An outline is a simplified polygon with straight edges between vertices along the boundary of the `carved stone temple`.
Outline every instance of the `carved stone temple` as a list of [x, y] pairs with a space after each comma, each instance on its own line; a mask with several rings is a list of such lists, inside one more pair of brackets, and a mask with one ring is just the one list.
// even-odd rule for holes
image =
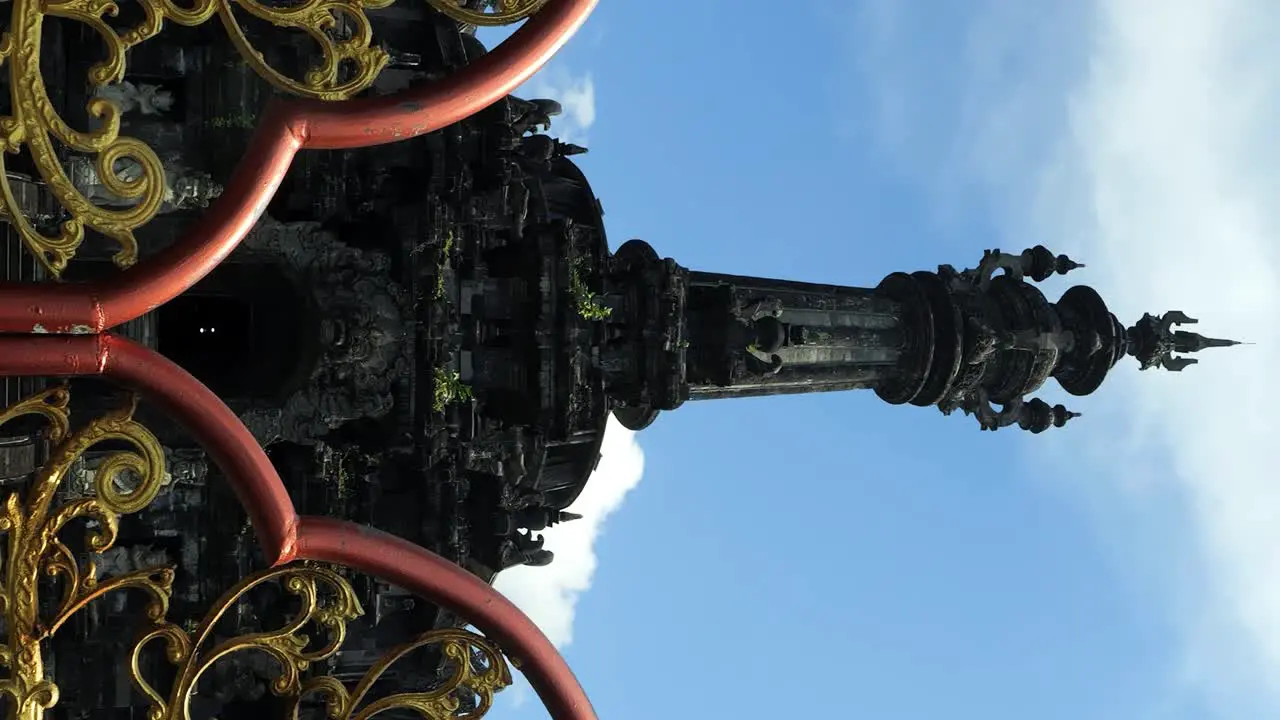
[[[1186, 331], [1194, 320], [1179, 312], [1149, 315], [1126, 327], [1088, 286], [1076, 286], [1050, 301], [1035, 284], [1080, 265], [1041, 246], [1014, 255], [989, 250], [972, 269], [896, 272], [849, 287], [690, 271], [636, 239], [610, 247], [602, 206], [573, 158], [587, 150], [551, 136], [561, 106], [552, 99], [509, 97], [465, 120], [417, 139], [358, 151], [303, 151], [264, 216], [227, 261], [187, 293], [115, 331], [166, 355], [219, 394], [265, 447], [299, 511], [369, 524], [432, 550], [488, 582], [507, 567], [554, 563], [542, 533], [579, 517], [569, 511], [595, 469], [609, 416], [638, 431], [688, 401], [846, 390], [870, 390], [887, 403], [963, 411], [985, 431], [1014, 426], [1036, 433], [1064, 425], [1086, 406], [1051, 405], [1034, 395], [1051, 378], [1072, 396], [1091, 395], [1126, 355], [1145, 368], [1181, 371], [1203, 349], [1235, 344]], [[143, 258], [177, 241], [220, 193], [274, 90], [238, 54], [219, 27], [167, 24], [161, 34], [129, 50], [126, 81], [93, 88], [83, 81], [102, 56], [98, 34], [89, 25], [52, 17], [45, 19], [41, 69], [58, 113], [77, 129], [102, 121], [86, 111], [98, 97], [120, 106], [122, 133], [146, 143], [163, 163], [164, 193], [158, 216], [136, 233]], [[164, 445], [168, 482], [154, 504], [122, 519], [116, 547], [94, 559], [98, 573], [119, 574], [162, 564], [175, 567], [171, 616], [196, 618], [225, 590], [261, 564], [244, 512], [202, 447], [145, 402], [136, 414]], [[49, 641], [48, 663], [62, 693], [56, 717], [104, 720], [142, 717], [146, 704], [124, 679], [94, 674], [119, 662], [132, 599], [94, 603]], [[373, 34], [390, 60], [368, 94], [377, 95], [447, 76], [487, 52], [472, 30], [420, 3], [398, 3], [370, 14]], [[353, 682], [409, 634], [465, 622], [391, 585], [365, 577], [351, 581], [366, 614], [350, 626], [346, 648], [329, 662], [332, 676]], [[211, 688], [198, 696], [199, 716], [256, 717], [273, 706], [269, 670], [247, 661], [216, 665]], [[23, 216], [49, 234], [68, 218], [28, 157], [6, 159], [6, 177]], [[132, 201], [111, 190], [140, 176], [141, 164], [118, 161], [112, 183], [83, 155], [61, 147], [59, 159], [75, 189], [98, 206], [127, 209]], [[0, 435], [0, 487], [25, 489], [49, 448], [40, 434], [7, 424]], [[299, 67], [309, 48], [305, 35], [248, 26], [245, 33], [273, 67]], [[8, 282], [48, 279], [10, 225], [0, 223], [0, 271]], [[71, 283], [117, 272], [112, 242], [91, 235], [63, 275]], [[90, 416], [116, 403], [119, 391], [96, 380], [74, 380], [78, 411]], [[57, 492], [69, 498], [91, 497], [101, 457], [88, 453]], [[437, 668], [425, 661], [388, 672], [382, 682], [408, 687], [430, 682]], [[28, 377], [1, 379], [6, 405], [58, 381]], [[280, 602], [264, 601], [227, 620], [245, 626], [282, 612]]]

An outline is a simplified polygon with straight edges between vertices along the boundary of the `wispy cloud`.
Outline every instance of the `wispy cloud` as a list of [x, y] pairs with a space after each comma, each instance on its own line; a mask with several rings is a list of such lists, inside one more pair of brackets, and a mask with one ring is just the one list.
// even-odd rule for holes
[[604, 440], [599, 464], [582, 493], [570, 509], [582, 515], [583, 519], [550, 528], [545, 534], [545, 548], [555, 553], [555, 560], [544, 568], [516, 567], [500, 573], [495, 586], [530, 616], [557, 646], [564, 647], [572, 642], [574, 616], [578, 600], [591, 586], [597, 563], [595, 546], [609, 516], [621, 506], [626, 496], [639, 482], [643, 474], [644, 456], [634, 434], [610, 419]]
[[586, 144], [588, 140], [588, 132], [596, 120], [596, 106], [594, 80], [590, 73], [577, 74], [553, 62], [524, 84], [517, 92], [518, 96], [529, 98], [549, 98], [561, 102], [564, 111], [562, 115], [554, 119], [551, 134], [566, 142]]
[[[1074, 402], [1089, 415], [1053, 441], [1091, 448], [1090, 487], [1109, 503], [1144, 502], [1157, 492], [1176, 496], [1186, 513], [1176, 520], [1192, 552], [1159, 565], [1169, 570], [1170, 614], [1185, 633], [1184, 679], [1223, 717], [1275, 716], [1280, 707], [1280, 508], [1280, 445], [1271, 436], [1280, 389], [1280, 261], [1279, 146], [1272, 137], [1280, 104], [1280, 50], [1268, 36], [1280, 23], [1280, 6], [1269, 0], [1098, 0], [1093, 3], [984, 2], [958, 41], [964, 63], [938, 56], [934, 74], [909, 78], [885, 59], [897, 53], [928, 53], [909, 33], [911, 4], [885, 0], [860, 22], [861, 41], [880, 53], [862, 66], [863, 77], [876, 91], [891, 150], [919, 171], [942, 159], [944, 193], [964, 196], [994, 217], [1006, 234], [985, 244], [1011, 247], [1040, 242], [1078, 254], [1090, 264], [1086, 281], [1099, 288], [1121, 319], [1178, 308], [1204, 320], [1203, 331], [1257, 341], [1256, 347], [1214, 352], [1180, 375], [1136, 372], [1129, 361], [1117, 369], [1100, 396]], [[960, 88], [957, 97], [925, 120], [896, 109], [928, 101], [939, 83]], [[947, 139], [931, 147], [945, 156], [921, 157], [901, 138], [910, 131]], [[1145, 544], [1151, 540], [1109, 532], [1111, 538]]]
[[[564, 113], [554, 120], [550, 134], [565, 142], [587, 145], [588, 132], [596, 121], [596, 98], [593, 72], [577, 70], [571, 60], [566, 60], [569, 48], [584, 47], [589, 51], [599, 46], [605, 36], [605, 27], [594, 15], [571, 41], [569, 46], [554, 57], [538, 72], [515, 91], [514, 95], [527, 99], [546, 98], [557, 100], [562, 104]], [[486, 46], [492, 48], [508, 38], [517, 28], [510, 26], [493, 28], [481, 28], [477, 36]]]

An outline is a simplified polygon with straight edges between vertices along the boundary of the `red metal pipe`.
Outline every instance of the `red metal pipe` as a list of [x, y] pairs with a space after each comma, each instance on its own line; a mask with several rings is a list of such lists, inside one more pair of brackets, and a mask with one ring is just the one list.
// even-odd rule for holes
[[0, 336], [0, 376], [82, 376], [101, 375], [140, 393], [185, 427], [223, 472], [249, 516], [266, 561], [275, 564], [290, 562], [295, 555], [298, 519], [294, 506], [269, 458], [236, 415], [205, 385], [162, 355], [122, 337], [107, 335], [83, 336]]
[[460, 567], [408, 541], [366, 526], [330, 518], [302, 516], [299, 523], [297, 537], [297, 558], [351, 567], [406, 589], [459, 614], [497, 643], [515, 660], [554, 720], [596, 720], [596, 715], [585, 693], [563, 658], [548, 639], [526, 615], [497, 591]]
[[347, 149], [385, 144], [427, 133], [460, 121], [488, 107], [510, 93], [542, 67], [580, 28], [597, 4], [599, 0], [551, 0], [508, 39], [458, 72], [439, 81], [390, 95], [340, 103], [303, 100], [289, 102], [291, 110], [304, 127], [307, 149]]
[[98, 333], [143, 315], [190, 288], [226, 258], [260, 218], [282, 180], [303, 140], [282, 118], [281, 108], [273, 108], [264, 118], [222, 195], [180, 240], [125, 271], [111, 274], [106, 280], [89, 283], [0, 283], [0, 332], [74, 334]]
[[599, 0], [552, 0], [511, 37], [489, 53], [445, 79], [389, 96], [334, 103], [291, 101], [271, 106], [263, 117], [246, 152], [224, 191], [187, 235], [157, 255], [141, 260], [136, 267], [100, 282], [80, 284], [32, 283], [0, 283], [0, 333], [98, 333], [136, 318], [186, 291], [226, 258], [260, 218], [299, 149], [350, 149], [384, 144], [431, 132], [466, 118], [501, 99], [540, 68], [582, 25]]

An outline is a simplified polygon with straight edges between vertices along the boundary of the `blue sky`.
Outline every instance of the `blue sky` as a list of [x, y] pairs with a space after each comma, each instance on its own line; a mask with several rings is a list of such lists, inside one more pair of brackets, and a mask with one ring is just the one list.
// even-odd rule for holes
[[[1280, 704], [1280, 493], [1272, 479], [1279, 453], [1269, 435], [1276, 385], [1277, 183], [1273, 130], [1280, 92], [1280, 61], [1270, 43], [1280, 8], [1269, 0], [826, 2], [603, 1], [589, 23], [528, 89], [567, 101], [557, 131], [591, 146], [582, 164], [605, 208], [612, 245], [638, 236], [690, 268], [871, 287], [892, 271], [975, 265], [985, 247], [1019, 251], [1041, 241], [1090, 264], [1070, 279], [1097, 286], [1124, 320], [1176, 308], [1203, 319], [1203, 330], [1260, 343], [1167, 378], [1123, 362], [1099, 395], [1069, 403], [1086, 416], [1056, 434], [980, 433], [974, 420], [917, 408], [888, 407], [868, 392], [690, 403], [637, 436], [612, 427], [600, 469], [579, 505], [588, 518], [547, 534], [555, 564], [506, 574], [499, 582], [561, 645], [603, 718], [817, 716], [913, 719], [1178, 720], [1275, 716]], [[517, 690], [500, 710], [502, 718], [543, 717]], [[1052, 299], [1070, 284], [1060, 281], [1045, 288]]]

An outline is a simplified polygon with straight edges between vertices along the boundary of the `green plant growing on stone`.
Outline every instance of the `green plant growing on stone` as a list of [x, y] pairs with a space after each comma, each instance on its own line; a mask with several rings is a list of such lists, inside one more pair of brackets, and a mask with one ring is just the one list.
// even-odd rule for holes
[[345, 501], [351, 498], [351, 492], [349, 478], [346, 468], [342, 463], [339, 463], [335, 474], [335, 481], [337, 493], [340, 499]]
[[445, 271], [448, 266], [448, 259], [454, 244], [454, 234], [451, 227], [446, 235], [437, 257], [435, 282], [434, 293], [434, 299], [439, 300], [443, 299], [445, 292]]
[[213, 117], [208, 120], [209, 125], [216, 128], [229, 129], [253, 129], [256, 124], [256, 118], [252, 113], [243, 112], [234, 115], [218, 116]]
[[588, 288], [583, 278], [586, 262], [585, 258], [580, 257], [574, 259], [570, 264], [569, 271], [570, 289], [578, 315], [587, 321], [603, 321], [611, 316], [612, 309], [603, 305], [597, 300], [597, 296]]
[[437, 366], [434, 370], [434, 395], [433, 408], [435, 412], [442, 413], [448, 405], [471, 400], [473, 396], [472, 389], [461, 381], [459, 373], [455, 371], [449, 371]]

